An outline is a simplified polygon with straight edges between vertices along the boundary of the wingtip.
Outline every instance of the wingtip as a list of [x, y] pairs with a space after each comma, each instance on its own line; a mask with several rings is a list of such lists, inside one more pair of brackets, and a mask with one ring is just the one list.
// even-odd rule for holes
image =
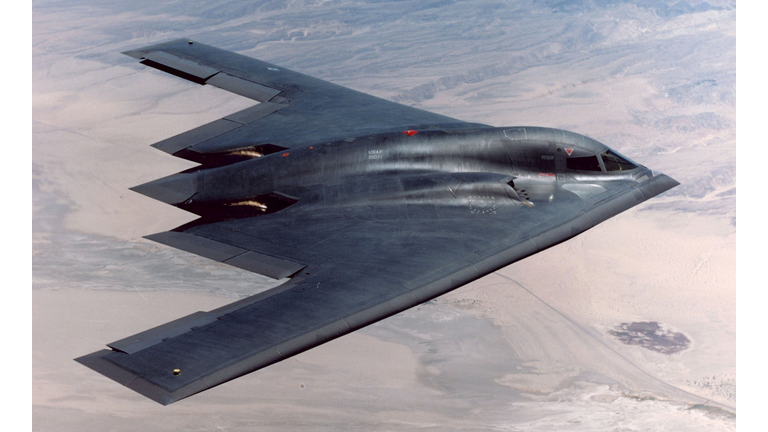
[[112, 350], [101, 350], [73, 359], [75, 361], [107, 378], [108, 378], [143, 396], [148, 398], [164, 406], [171, 404], [190, 395], [183, 392], [172, 392], [155, 385], [136, 375], [108, 361], [105, 357], [113, 354], [117, 352]]
[[138, 60], [142, 60], [141, 59], [144, 53], [145, 52], [139, 49], [134, 49], [136, 50], [131, 50], [122, 52], [120, 53], [129, 56]]

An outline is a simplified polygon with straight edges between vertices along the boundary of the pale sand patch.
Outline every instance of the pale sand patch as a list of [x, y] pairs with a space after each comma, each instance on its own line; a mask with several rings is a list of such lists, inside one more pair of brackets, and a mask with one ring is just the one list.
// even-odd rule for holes
[[[174, 157], [153, 148], [149, 145], [256, 104], [255, 101], [209, 86], [200, 86], [148, 69], [137, 72], [125, 67], [108, 68], [115, 77], [100, 85], [66, 90], [49, 89], [52, 85], [41, 85], [34, 94], [33, 153], [33, 168], [41, 191], [58, 195], [71, 203], [70, 211], [63, 215], [65, 229], [129, 239], [174, 228], [197, 217], [129, 190], [134, 186], [193, 167], [195, 163]], [[137, 79], [146, 95], [165, 96], [156, 100], [136, 95]], [[77, 70], [88, 71], [89, 62], [77, 65]]]
[[[595, 367], [600, 370], [599, 351], [605, 349], [613, 351], [640, 369], [610, 370], [615, 361], [606, 361], [603, 373], [636, 389], [637, 380], [645, 381], [641, 369], [665, 382], [688, 392], [731, 406], [735, 404], [735, 231], [725, 220], [682, 213], [664, 214], [648, 211], [630, 210], [567, 242], [496, 272], [512, 280], [491, 275], [440, 299], [460, 305], [476, 301], [478, 313], [491, 318], [505, 329], [511, 342], [520, 349], [522, 357], [542, 359], [533, 366], [534, 374], [505, 377], [502, 383], [520, 388], [554, 389], [561, 380], [579, 374], [570, 368]], [[692, 342], [688, 349], [673, 355], [660, 354], [641, 347], [623, 344], [607, 333], [621, 322], [656, 321], [685, 334]], [[531, 305], [539, 301], [527, 295], [514, 280], [574, 323], [574, 329], [551, 327], [552, 317]], [[527, 302], [531, 307], [519, 307]]]
[[[726, 414], [725, 418], [720, 410], [701, 406], [693, 407], [683, 404], [660, 400], [652, 396], [640, 397], [627, 394], [607, 385], [577, 380], [572, 386], [545, 396], [533, 396], [531, 402], [520, 403], [520, 414], [512, 430], [521, 431], [561, 431], [584, 430], [613, 432], [617, 431], [654, 430], [694, 431], [705, 430], [736, 431], [736, 419]], [[546, 400], [554, 403], [544, 405], [539, 405]]]
[[[104, 342], [113, 341], [199, 310], [208, 310], [230, 303], [232, 299], [189, 293], [154, 291], [101, 291], [66, 289], [66, 290], [33, 290], [33, 413], [36, 430], [80, 430], [84, 427], [112, 428], [132, 430], [148, 427], [152, 430], [175, 430], [191, 427], [213, 430], [256, 423], [260, 425], [313, 424], [341, 421], [357, 416], [355, 410], [380, 402], [382, 409], [403, 413], [402, 407], [394, 396], [408, 388], [411, 396], [421, 399], [436, 393], [420, 386], [417, 380], [418, 361], [408, 348], [396, 343], [386, 342], [359, 332], [346, 336], [267, 368], [167, 407], [163, 407], [75, 362], [73, 358], [105, 347]], [[414, 410], [410, 421], [433, 421], [440, 417]], [[355, 401], [357, 408], [348, 406], [350, 399]]]
[[561, 389], [565, 384], [566, 380], [572, 379], [580, 375], [580, 370], [576, 367], [564, 367], [556, 370], [549, 365], [542, 361], [531, 361], [525, 363], [524, 366], [534, 371], [530, 373], [519, 373], [507, 374], [496, 380], [497, 383], [517, 389], [527, 394], [540, 395], [550, 394]]

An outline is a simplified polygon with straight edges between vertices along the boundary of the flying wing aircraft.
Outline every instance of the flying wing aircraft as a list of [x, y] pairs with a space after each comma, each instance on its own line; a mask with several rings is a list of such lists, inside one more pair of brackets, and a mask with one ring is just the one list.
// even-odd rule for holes
[[252, 107], [152, 145], [158, 149], [201, 165], [133, 188], [137, 192], [201, 216], [197, 220], [170, 231], [146, 236], [151, 240], [273, 278], [290, 280], [278, 287], [208, 312], [199, 312], [112, 343], [106, 348], [75, 360], [161, 404], [168, 404], [297, 354], [449, 292], [509, 264], [567, 240], [605, 220], [679, 184], [674, 179], [641, 166], [591, 138], [561, 130], [537, 127], [497, 127], [467, 122], [391, 102], [241, 55], [184, 39], [125, 52], [143, 64], [199, 84], [212, 85], [260, 102]]

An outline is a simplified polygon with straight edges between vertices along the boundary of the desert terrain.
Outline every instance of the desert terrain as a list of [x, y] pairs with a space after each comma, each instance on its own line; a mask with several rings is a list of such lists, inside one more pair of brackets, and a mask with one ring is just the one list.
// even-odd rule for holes
[[[709, 431], [736, 430], [736, 8], [735, 1], [470, 1], [264, 1], [144, 2], [38, 0], [33, 3], [32, 186], [33, 191], [32, 282], [32, 410], [34, 430], [394, 430]], [[199, 86], [141, 65], [119, 52], [181, 37], [238, 52], [367, 93], [456, 118], [498, 126], [534, 125], [566, 129], [595, 138], [642, 164], [675, 178], [681, 185], [603, 223], [569, 241], [511, 265], [444, 296], [292, 358], [164, 408], [71, 360], [108, 343], [199, 310], [209, 310], [275, 286], [279, 282], [145, 240], [141, 236], [171, 230], [195, 216], [132, 192], [127, 188], [195, 166], [149, 147], [153, 143], [252, 105], [252, 101], [209, 86]]]

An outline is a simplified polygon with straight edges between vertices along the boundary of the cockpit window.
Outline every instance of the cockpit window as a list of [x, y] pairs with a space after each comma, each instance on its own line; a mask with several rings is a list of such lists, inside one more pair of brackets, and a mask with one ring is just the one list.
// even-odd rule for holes
[[618, 155], [609, 150], [601, 155], [604, 164], [607, 171], [613, 171], [630, 170], [635, 168], [637, 166]]
[[567, 168], [572, 170], [591, 171], [602, 171], [598, 160], [596, 156], [589, 156], [585, 157], [571, 157], [566, 160], [566, 164]]

